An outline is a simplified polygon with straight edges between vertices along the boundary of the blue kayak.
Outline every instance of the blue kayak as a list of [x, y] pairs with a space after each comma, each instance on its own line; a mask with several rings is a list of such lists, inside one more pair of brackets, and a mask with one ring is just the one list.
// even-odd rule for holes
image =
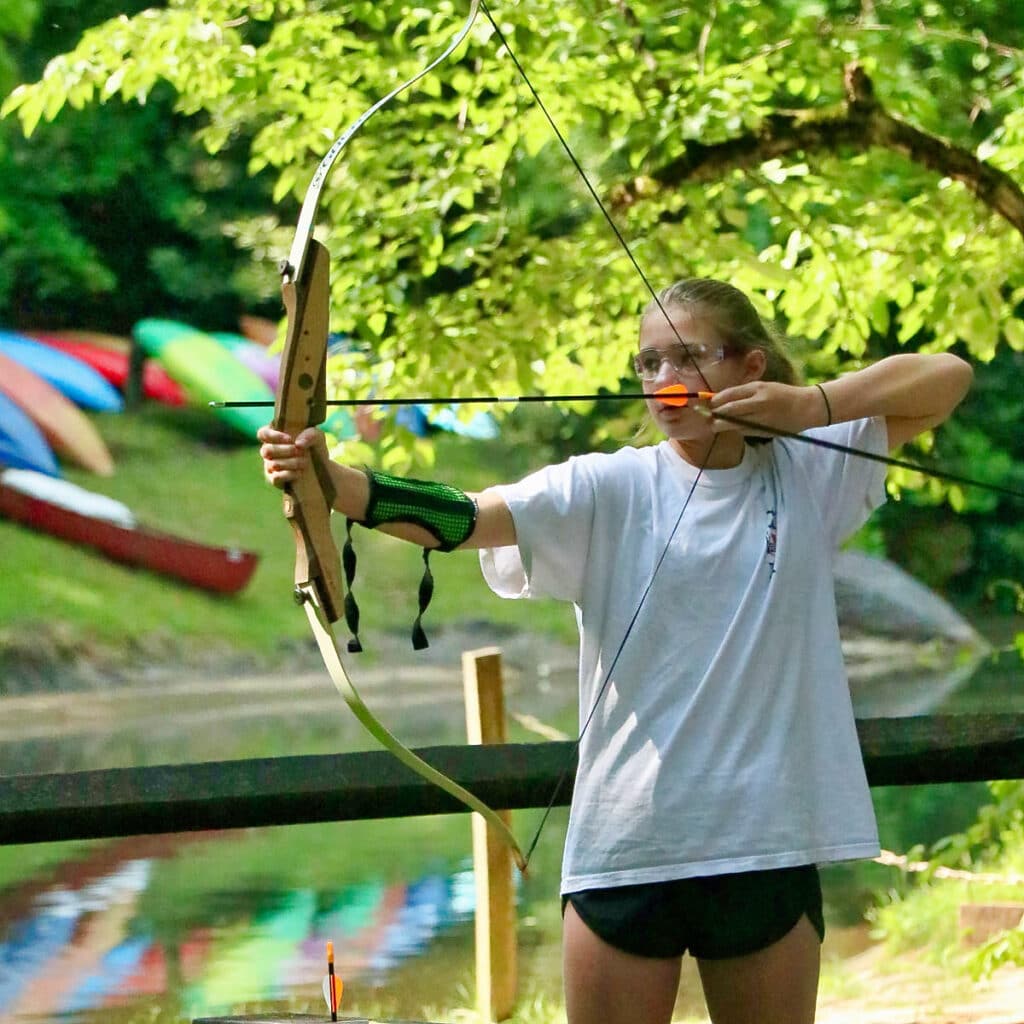
[[37, 341], [10, 331], [0, 330], [0, 352], [31, 370], [82, 408], [102, 412], [120, 412], [123, 408], [123, 401], [116, 389], [94, 369], [75, 357]]
[[55, 455], [35, 423], [10, 399], [0, 393], [0, 467], [33, 470], [59, 478], [60, 473]]

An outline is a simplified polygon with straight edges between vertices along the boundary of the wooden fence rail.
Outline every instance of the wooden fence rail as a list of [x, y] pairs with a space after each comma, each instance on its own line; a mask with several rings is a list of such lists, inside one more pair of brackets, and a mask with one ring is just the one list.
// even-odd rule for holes
[[[421, 815], [465, 811], [462, 805], [416, 776], [384, 750], [346, 754], [286, 757], [51, 774], [0, 777], [0, 845], [213, 829]], [[1024, 778], [1024, 714], [860, 720], [857, 727], [871, 785], [903, 785]], [[569, 803], [576, 752], [571, 742], [432, 747], [419, 750], [421, 755], [493, 807], [510, 809], [546, 807], [559, 779], [568, 768], [555, 804]]]

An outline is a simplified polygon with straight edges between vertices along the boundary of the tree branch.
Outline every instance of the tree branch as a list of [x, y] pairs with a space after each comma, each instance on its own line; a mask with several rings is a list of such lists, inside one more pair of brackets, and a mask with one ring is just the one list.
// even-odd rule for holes
[[917, 128], [886, 111], [877, 100], [871, 80], [859, 63], [850, 63], [844, 70], [845, 102], [825, 111], [777, 112], [767, 117], [758, 131], [716, 144], [688, 143], [686, 153], [657, 170], [646, 179], [636, 178], [613, 189], [611, 198], [615, 207], [629, 206], [651, 193], [650, 179], [662, 186], [675, 187], [683, 183], [716, 180], [732, 169], [756, 167], [769, 160], [798, 153], [837, 152], [844, 148], [865, 151], [877, 146], [904, 155], [909, 161], [964, 184], [985, 206], [1008, 222], [1024, 238], [1024, 192], [1011, 176], [977, 158], [971, 151]]

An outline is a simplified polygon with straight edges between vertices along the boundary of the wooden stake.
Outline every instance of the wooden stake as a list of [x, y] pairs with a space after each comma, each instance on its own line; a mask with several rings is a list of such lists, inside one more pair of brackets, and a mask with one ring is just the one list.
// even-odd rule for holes
[[[513, 861], [509, 848], [490, 832], [485, 821], [477, 813], [472, 816], [476, 909], [475, 926], [477, 994], [477, 1009], [485, 1021], [505, 1021], [512, 1015], [517, 991], [517, 948], [515, 894], [513, 886]], [[468, 740], [470, 744], [506, 743], [506, 726], [500, 649], [492, 647], [464, 652], [462, 657]], [[510, 812], [501, 812], [508, 822]]]

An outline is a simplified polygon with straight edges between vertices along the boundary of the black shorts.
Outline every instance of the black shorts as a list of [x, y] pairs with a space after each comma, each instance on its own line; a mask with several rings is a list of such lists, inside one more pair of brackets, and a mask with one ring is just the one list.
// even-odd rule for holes
[[684, 879], [673, 881], [590, 890], [563, 895], [562, 909], [569, 901], [588, 928], [608, 944], [634, 955], [656, 958], [679, 957], [688, 951], [698, 959], [723, 959], [751, 954], [767, 947], [784, 937], [806, 913], [822, 941], [825, 933], [820, 880], [816, 865]]

